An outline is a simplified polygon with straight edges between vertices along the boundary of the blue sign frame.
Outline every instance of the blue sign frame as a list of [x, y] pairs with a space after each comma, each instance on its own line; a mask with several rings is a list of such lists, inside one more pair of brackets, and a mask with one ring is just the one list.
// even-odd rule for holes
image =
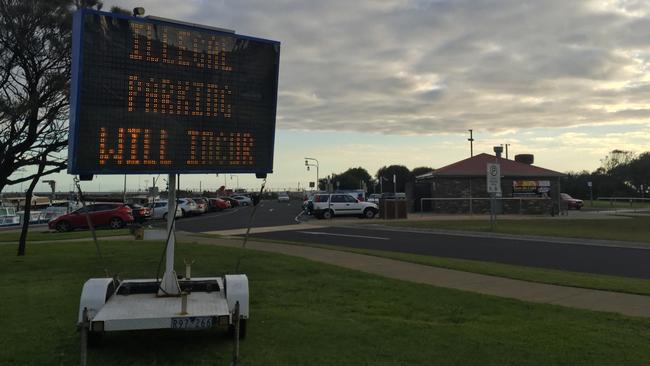
[[[271, 40], [236, 34], [225, 31], [220, 31], [213, 28], [203, 27], [159, 19], [135, 17], [117, 13], [104, 12], [91, 9], [80, 9], [73, 15], [72, 42], [72, 58], [69, 131], [68, 152], [68, 173], [81, 175], [104, 174], [203, 174], [226, 173], [255, 173], [262, 176], [268, 173], [272, 173], [277, 109], [280, 48], [280, 42]], [[157, 169], [147, 169], [141, 172], [125, 171], [117, 168], [83, 169], [78, 167], [79, 144], [84, 142], [79, 141], [80, 107], [80, 93], [84, 67], [83, 63], [84, 19], [87, 14], [92, 14], [125, 20], [158, 25], [166, 25], [189, 30], [193, 30], [232, 37], [238, 40], [245, 40], [270, 44], [277, 48], [277, 58], [275, 62], [275, 83], [273, 99], [274, 100], [272, 124], [272, 132], [269, 155], [270, 163], [269, 167], [257, 167], [253, 166], [214, 168], [170, 169], [163, 168]]]

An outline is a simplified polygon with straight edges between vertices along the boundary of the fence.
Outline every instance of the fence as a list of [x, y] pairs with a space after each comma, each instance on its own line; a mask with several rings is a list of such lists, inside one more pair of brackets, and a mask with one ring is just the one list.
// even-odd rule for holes
[[[425, 212], [440, 213], [463, 214], [490, 213], [490, 197], [452, 197], [450, 198], [420, 198], [419, 210], [423, 215]], [[528, 197], [501, 197], [495, 199], [497, 203], [497, 213], [526, 214], [563, 214], [568, 210], [565, 202], [558, 208], [557, 202], [550, 198]], [[430, 206], [429, 210], [425, 210], [424, 202], [430, 202]]]

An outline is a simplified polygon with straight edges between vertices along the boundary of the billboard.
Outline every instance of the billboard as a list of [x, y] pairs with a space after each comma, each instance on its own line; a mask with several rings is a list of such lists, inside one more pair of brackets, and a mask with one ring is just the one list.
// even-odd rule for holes
[[74, 174], [225, 173], [272, 173], [280, 46], [279, 42], [238, 35], [228, 31], [156, 18], [140, 18], [84, 9], [75, 13], [73, 27], [73, 53], [68, 173]]
[[541, 197], [550, 194], [550, 189], [551, 185], [549, 180], [513, 180], [513, 197]]

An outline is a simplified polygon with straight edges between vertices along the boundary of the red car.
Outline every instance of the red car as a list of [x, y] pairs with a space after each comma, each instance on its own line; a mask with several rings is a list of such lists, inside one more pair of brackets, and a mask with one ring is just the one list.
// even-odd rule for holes
[[123, 228], [128, 223], [132, 223], [134, 219], [131, 208], [122, 203], [96, 203], [77, 210], [69, 214], [63, 215], [49, 221], [48, 225], [50, 229], [62, 232], [69, 231], [79, 228], [88, 228], [86, 213], [87, 209], [92, 223], [96, 227], [107, 226], [113, 229]]
[[230, 208], [231, 206], [230, 202], [219, 198], [210, 198], [209, 201], [209, 209], [212, 211], [222, 211], [222, 210]]
[[560, 195], [564, 205], [565, 203], [567, 207], [567, 209], [571, 209], [580, 210], [583, 206], [583, 201], [579, 199], [576, 199], [565, 193], [561, 193]]

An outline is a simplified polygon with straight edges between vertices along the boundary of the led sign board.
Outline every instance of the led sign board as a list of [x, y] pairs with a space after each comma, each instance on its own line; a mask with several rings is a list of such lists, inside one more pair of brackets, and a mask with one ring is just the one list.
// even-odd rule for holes
[[227, 173], [272, 173], [278, 79], [280, 43], [236, 34], [208, 27], [195, 26], [159, 19], [139, 18], [84, 9], [75, 14], [73, 28], [73, 52], [68, 172], [72, 174]]

